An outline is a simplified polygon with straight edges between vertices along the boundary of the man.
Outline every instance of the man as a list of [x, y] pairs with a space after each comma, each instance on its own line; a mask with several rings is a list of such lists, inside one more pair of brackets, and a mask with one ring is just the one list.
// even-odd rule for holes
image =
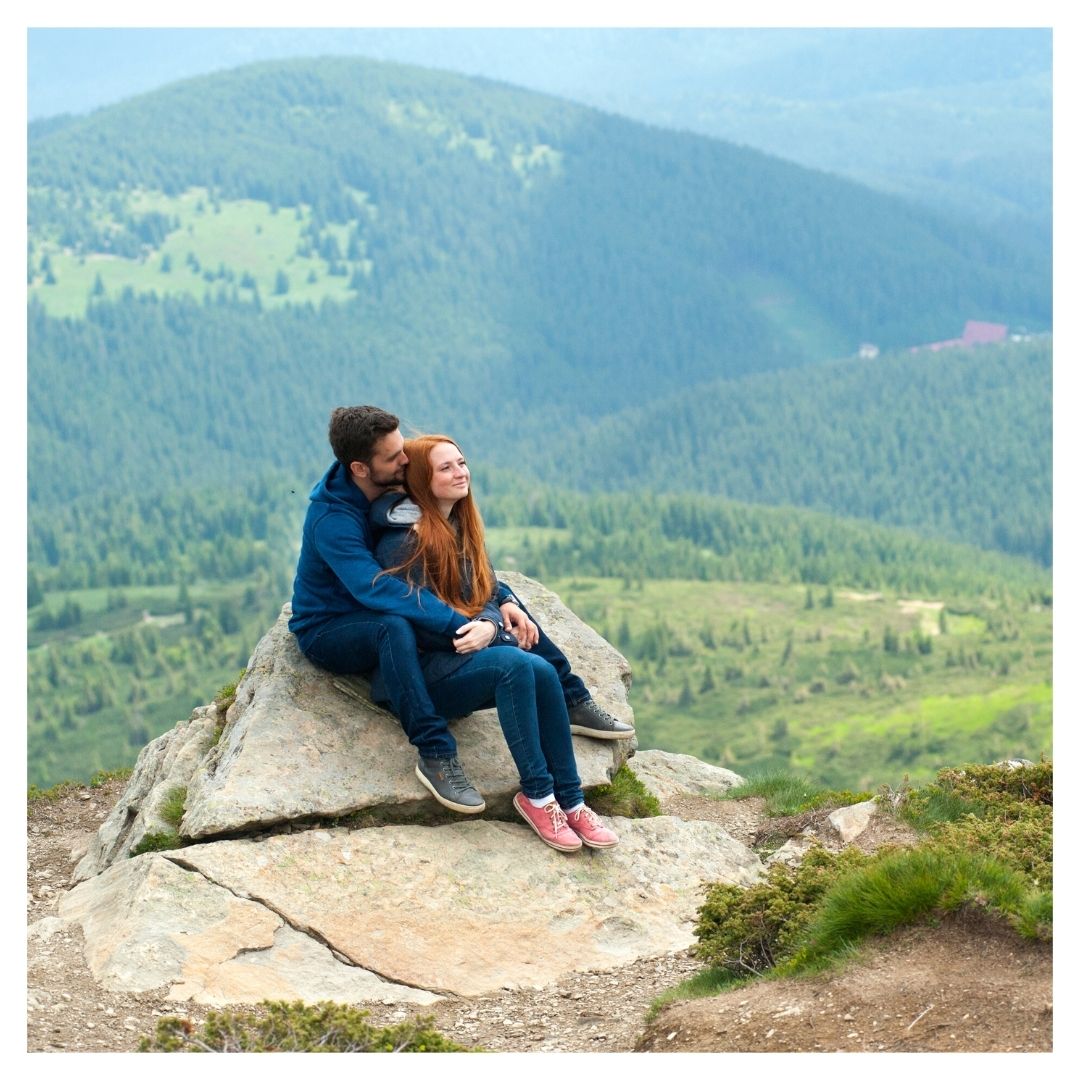
[[[478, 813], [485, 809], [484, 799], [464, 774], [447, 721], [432, 706], [419, 663], [413, 624], [447, 637], [460, 654], [479, 650], [492, 633], [451, 608], [426, 589], [414, 590], [398, 578], [383, 574], [373, 554], [374, 539], [368, 515], [371, 503], [387, 490], [402, 487], [407, 459], [397, 417], [373, 406], [335, 408], [330, 418], [329, 439], [336, 461], [311, 491], [294, 586], [290, 627], [303, 653], [314, 663], [338, 674], [369, 674], [378, 669], [372, 681], [373, 696], [388, 703], [419, 755], [415, 774], [441, 804], [461, 813]], [[500, 582], [497, 598], [506, 633], [512, 633], [522, 648], [533, 649], [556, 668], [566, 699], [573, 733], [608, 739], [631, 738], [634, 729], [606, 713], [592, 699], [582, 680], [572, 672], [568, 660], [531, 618], [509, 588]]]

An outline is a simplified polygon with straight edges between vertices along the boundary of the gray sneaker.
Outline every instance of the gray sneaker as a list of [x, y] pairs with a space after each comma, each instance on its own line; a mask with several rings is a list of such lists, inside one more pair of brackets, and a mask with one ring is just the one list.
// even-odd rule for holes
[[429, 758], [419, 757], [415, 770], [417, 777], [441, 804], [454, 811], [468, 814], [481, 813], [486, 807], [484, 799], [469, 781], [456, 755], [450, 758]]
[[609, 714], [591, 698], [569, 709], [570, 729], [572, 733], [600, 739], [629, 739], [635, 734], [634, 728]]

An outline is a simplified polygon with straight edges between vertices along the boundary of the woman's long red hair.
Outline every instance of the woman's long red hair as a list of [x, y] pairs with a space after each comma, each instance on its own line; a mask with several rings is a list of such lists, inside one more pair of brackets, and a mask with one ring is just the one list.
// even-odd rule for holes
[[[423, 570], [427, 586], [445, 603], [471, 618], [478, 614], [494, 591], [495, 579], [485, 548], [483, 521], [473, 498], [471, 483], [468, 494], [455, 504], [449, 519], [444, 518], [431, 490], [432, 475], [431, 452], [438, 444], [447, 443], [459, 449], [454, 441], [445, 435], [431, 434], [406, 440], [404, 447], [408, 460], [405, 482], [408, 493], [421, 510], [421, 518], [415, 529], [416, 547], [409, 559], [393, 571], [399, 573], [420, 565]], [[464, 563], [470, 566], [471, 586], [469, 596], [465, 595]]]

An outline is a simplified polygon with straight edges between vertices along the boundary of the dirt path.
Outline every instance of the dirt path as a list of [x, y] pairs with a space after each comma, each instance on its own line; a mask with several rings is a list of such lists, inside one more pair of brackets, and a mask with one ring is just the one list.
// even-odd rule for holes
[[[462, 1044], [498, 1051], [649, 1051], [1050, 1050], [1051, 1033], [1051, 962], [1049, 946], [1026, 946], [1013, 935], [982, 923], [949, 923], [939, 929], [910, 929], [869, 950], [864, 958], [828, 978], [794, 983], [762, 982], [720, 997], [671, 1006], [646, 1031], [645, 1016], [653, 998], [701, 969], [689, 952], [645, 960], [615, 971], [578, 973], [543, 991], [508, 990], [473, 999], [450, 999], [428, 1008], [375, 1005], [368, 1007], [372, 1023], [383, 1024], [418, 1015], [434, 1015], [436, 1028]], [[77, 789], [56, 800], [32, 803], [28, 815], [28, 1050], [32, 1052], [133, 1052], [163, 1014], [202, 1019], [209, 1007], [166, 1001], [164, 993], [127, 994], [104, 991], [92, 978], [84, 958], [82, 933], [55, 919], [57, 902], [69, 885], [73, 850], [101, 823], [120, 794], [122, 783], [114, 781], [99, 789]], [[681, 797], [665, 807], [670, 813], [719, 821], [738, 839], [748, 844], [764, 818], [755, 801], [725, 802]]]

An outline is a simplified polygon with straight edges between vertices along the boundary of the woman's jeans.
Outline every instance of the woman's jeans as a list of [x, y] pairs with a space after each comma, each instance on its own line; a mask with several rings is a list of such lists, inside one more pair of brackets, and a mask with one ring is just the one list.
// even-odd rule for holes
[[526, 796], [538, 800], [554, 793], [559, 805], [568, 810], [584, 801], [577, 769], [564, 694], [558, 673], [548, 660], [513, 646], [494, 646], [470, 655], [467, 662], [450, 674], [428, 685], [427, 689], [435, 708], [450, 716], [496, 706], [503, 734], [519, 773], [522, 790]]

